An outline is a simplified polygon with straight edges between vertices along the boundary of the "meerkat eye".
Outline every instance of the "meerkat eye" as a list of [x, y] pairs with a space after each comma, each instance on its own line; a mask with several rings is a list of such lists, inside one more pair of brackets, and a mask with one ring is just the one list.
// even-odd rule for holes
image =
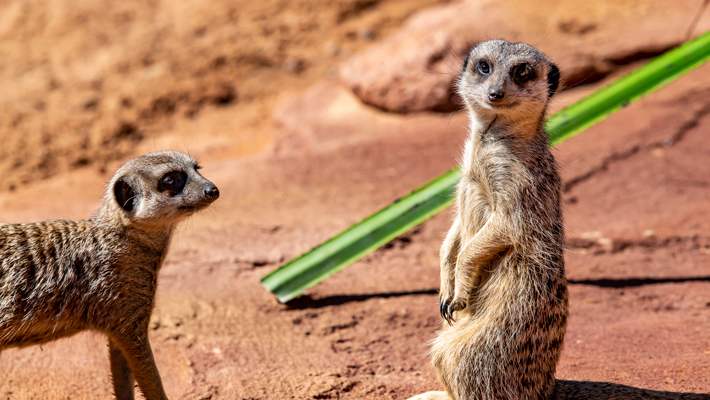
[[173, 196], [181, 192], [185, 185], [187, 180], [187, 174], [182, 171], [171, 171], [162, 176], [158, 182], [158, 189], [160, 192], [167, 191], [172, 196]]
[[483, 75], [486, 75], [490, 73], [490, 65], [484, 60], [479, 60], [477, 68], [479, 73]]
[[513, 73], [513, 78], [516, 84], [521, 85], [533, 79], [533, 72], [532, 67], [528, 64], [522, 64], [515, 67]]

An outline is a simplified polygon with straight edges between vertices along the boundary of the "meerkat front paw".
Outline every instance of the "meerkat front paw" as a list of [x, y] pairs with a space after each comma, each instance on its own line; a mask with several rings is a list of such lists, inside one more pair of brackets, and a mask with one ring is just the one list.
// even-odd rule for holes
[[452, 301], [454, 296], [454, 287], [453, 282], [449, 282], [442, 279], [442, 282], [439, 294], [440, 316], [451, 325], [451, 316], [448, 312], [448, 308]]
[[467, 302], [468, 294], [455, 294], [452, 299], [447, 302], [445, 313], [445, 319], [451, 326], [455, 321], [454, 312], [461, 311], [467, 307]]
[[460, 311], [466, 308], [467, 304], [466, 297], [442, 298], [440, 295], [440, 313], [443, 319], [451, 326], [455, 320], [454, 315], [453, 317], [454, 312]]
[[455, 318], [453, 317], [453, 313], [465, 309], [467, 306], [467, 302], [465, 298], [460, 298], [462, 299], [455, 299], [449, 304], [448, 309], [448, 315], [450, 316], [450, 320], [455, 322]]
[[441, 283], [439, 295], [440, 316], [451, 325], [451, 316], [448, 311], [449, 306], [453, 299], [455, 291], [455, 266], [448, 263], [442, 263], [441, 270]]
[[451, 326], [451, 321], [449, 311], [449, 307], [453, 297], [440, 293], [439, 297], [440, 313], [441, 317]]

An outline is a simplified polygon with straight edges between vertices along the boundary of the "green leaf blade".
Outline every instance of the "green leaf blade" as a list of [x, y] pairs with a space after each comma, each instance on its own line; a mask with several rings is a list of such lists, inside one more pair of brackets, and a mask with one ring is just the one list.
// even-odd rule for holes
[[578, 102], [548, 118], [546, 122], [546, 129], [552, 146], [557, 144], [602, 120], [611, 114], [625, 107], [645, 95], [654, 91], [707, 61], [710, 56], [710, 32], [667, 52], [627, 75]]
[[454, 189], [458, 179], [458, 169], [453, 169], [443, 174], [432, 181], [400, 199], [310, 251], [290, 261], [282, 267], [262, 278], [262, 284], [276, 295], [280, 302], [286, 302], [298, 296], [303, 290], [316, 284], [389, 241], [449, 206], [454, 198]]

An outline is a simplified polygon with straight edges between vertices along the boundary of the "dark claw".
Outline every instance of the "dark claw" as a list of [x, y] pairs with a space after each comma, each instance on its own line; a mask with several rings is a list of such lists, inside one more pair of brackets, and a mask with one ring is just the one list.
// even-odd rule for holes
[[449, 324], [451, 325], [453, 321], [455, 321], [453, 317], [453, 313], [456, 311], [454, 307], [454, 303], [453, 302], [448, 305], [447, 315], [448, 313], [449, 317]]
[[442, 299], [440, 294], [439, 302], [440, 304], [440, 314], [443, 319], [450, 325], [451, 325], [451, 315], [449, 311], [450, 304], [448, 299]]
[[456, 302], [451, 301], [453, 302], [448, 303], [447, 306], [445, 313], [448, 316], [444, 319], [446, 319], [450, 326], [451, 325], [455, 322], [455, 318], [453, 316], [454, 312], [463, 310], [466, 306]]
[[440, 314], [442, 318], [446, 319], [446, 312], [447, 304], [445, 299], [441, 299], [441, 297], [439, 301], [440, 305]]

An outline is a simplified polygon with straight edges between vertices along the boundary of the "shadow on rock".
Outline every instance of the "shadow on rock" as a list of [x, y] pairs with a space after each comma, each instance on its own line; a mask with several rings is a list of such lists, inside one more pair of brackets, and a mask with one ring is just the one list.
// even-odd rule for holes
[[287, 306], [290, 309], [314, 309], [354, 302], [362, 302], [374, 298], [390, 298], [417, 295], [437, 295], [439, 290], [433, 289], [425, 290], [403, 292], [397, 292], [355, 295], [338, 295], [315, 299], [308, 295], [302, 296], [288, 303]]
[[[330, 306], [340, 305], [352, 302], [362, 302], [374, 298], [391, 298], [418, 295], [438, 295], [438, 289], [428, 289], [424, 290], [401, 292], [378, 293], [351, 295], [337, 295], [320, 298], [315, 299], [309, 295], [304, 295], [288, 303], [287, 306], [290, 309], [315, 309]], [[703, 277], [665, 278], [645, 278], [601, 279], [568, 280], [568, 284], [573, 285], [587, 285], [605, 288], [621, 288], [636, 287], [657, 284], [694, 282], [710, 282], [710, 276]]]
[[706, 276], [704, 277], [667, 278], [635, 278], [613, 279], [596, 279], [574, 280], [568, 280], [568, 283], [572, 285], [588, 285], [606, 288], [621, 288], [636, 287], [657, 284], [695, 282], [710, 282], [710, 276]]
[[710, 395], [706, 394], [688, 393], [656, 391], [611, 383], [582, 381], [572, 381], [558, 380], [553, 399], [589, 399], [602, 400], [606, 399], [611, 400], [671, 400], [675, 399], [694, 400], [710, 400]]

